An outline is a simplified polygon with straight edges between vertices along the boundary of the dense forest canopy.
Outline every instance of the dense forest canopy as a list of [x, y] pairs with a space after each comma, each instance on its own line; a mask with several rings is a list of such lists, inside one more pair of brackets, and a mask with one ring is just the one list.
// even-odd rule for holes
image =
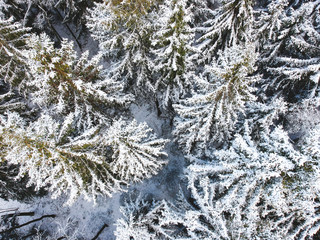
[[[320, 0], [270, 0], [264, 1], [242, 0], [46, 0], [0, 0], [0, 235], [0, 239], [86, 239], [93, 238], [126, 240], [159, 239], [320, 239], [320, 87]], [[64, 227], [45, 220], [67, 218], [82, 198], [93, 206], [85, 208], [92, 216], [105, 215], [109, 223], [94, 221], [103, 228], [81, 231], [81, 219], [69, 221]], [[46, 201], [47, 207], [59, 201], [68, 210], [45, 215], [36, 211], [25, 213], [2, 204], [18, 201], [18, 207]], [[104, 205], [113, 205], [105, 212], [98, 211]], [[32, 218], [29, 222], [23, 221], [24, 217]]]

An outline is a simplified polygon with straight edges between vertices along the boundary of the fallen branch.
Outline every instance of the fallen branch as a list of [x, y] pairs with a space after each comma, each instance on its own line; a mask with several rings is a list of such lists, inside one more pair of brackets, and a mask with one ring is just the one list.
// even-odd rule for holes
[[12, 231], [12, 230], [23, 227], [35, 222], [40, 221], [45, 218], [54, 218], [57, 216], [55, 215], [45, 215], [37, 219], [32, 220], [23, 224], [13, 227], [9, 229], [5, 230], [1, 232], [0, 233], [1, 234]]
[[8, 218], [16, 216], [34, 216], [34, 212], [17, 212], [15, 213], [2, 215], [3, 218]]
[[99, 231], [93, 239], [92, 237], [92, 240], [96, 240], [105, 228], [109, 226], [106, 224], [105, 223]]

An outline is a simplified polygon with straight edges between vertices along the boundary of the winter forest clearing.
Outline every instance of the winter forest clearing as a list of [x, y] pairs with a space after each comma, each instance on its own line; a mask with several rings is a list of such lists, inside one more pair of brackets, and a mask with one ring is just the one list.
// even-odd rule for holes
[[0, 239], [89, 239], [148, 240], [159, 239], [208, 240], [261, 239], [266, 240], [293, 239], [320, 239], [320, 77], [320, 1], [290, 0], [95, 0], [0, 0]]

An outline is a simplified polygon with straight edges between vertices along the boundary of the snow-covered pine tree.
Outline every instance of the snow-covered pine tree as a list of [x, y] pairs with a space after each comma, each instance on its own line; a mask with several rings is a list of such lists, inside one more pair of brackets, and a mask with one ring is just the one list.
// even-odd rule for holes
[[151, 83], [151, 71], [153, 67], [150, 58], [150, 50], [152, 27], [149, 15], [157, 1], [155, 0], [140, 0], [136, 1], [128, 0], [124, 0], [118, 1], [114, 0], [112, 1], [106, 1], [102, 3], [97, 3], [90, 13], [87, 25], [90, 29], [95, 39], [99, 41], [101, 50], [105, 57], [110, 61], [108, 71], [111, 77], [116, 80], [120, 80], [125, 83], [127, 87], [135, 92], [152, 93], [154, 89]]
[[26, 106], [18, 92], [21, 90], [21, 84], [26, 80], [27, 76], [26, 72], [28, 71], [26, 65], [26, 61], [22, 53], [22, 51], [26, 49], [26, 41], [28, 34], [28, 29], [21, 26], [21, 24], [14, 22], [12, 18], [5, 20], [0, 15], [0, 114], [8, 110], [15, 111], [24, 111], [26, 108]]
[[279, 122], [283, 121], [285, 117], [288, 113], [288, 107], [287, 102], [280, 98], [269, 102], [270, 103], [252, 102], [247, 105], [246, 112], [246, 118], [241, 120], [239, 123], [239, 127], [237, 128], [236, 133], [242, 135], [248, 133], [253, 141], [259, 142], [261, 139], [261, 133], [264, 129], [268, 129], [276, 127], [279, 123]]
[[185, 222], [191, 239], [309, 239], [320, 230], [320, 219], [319, 210], [320, 206], [319, 191], [319, 133], [317, 125], [299, 146], [294, 146], [286, 133], [279, 126], [271, 131], [272, 120], [267, 128], [261, 129], [258, 142], [251, 138], [252, 130], [248, 124], [245, 132], [235, 138], [228, 149], [213, 152], [208, 161], [191, 158], [192, 163], [189, 167], [187, 173], [188, 182], [192, 198], [194, 199], [195, 209], [186, 211]]
[[103, 144], [111, 148], [112, 156], [112, 161], [110, 164], [110, 169], [122, 180], [133, 182], [138, 182], [145, 178], [148, 178], [157, 173], [166, 162], [159, 157], [167, 155], [162, 150], [167, 141], [168, 140], [158, 139], [155, 134], [151, 134], [151, 130], [146, 123], [138, 124], [135, 120], [130, 123], [120, 120], [115, 122], [109, 129], [104, 138]]
[[[265, 81], [264, 88], [268, 94], [276, 94], [283, 93], [286, 98], [291, 101], [297, 101], [297, 97], [312, 97], [316, 93], [319, 81], [319, 55], [320, 35], [319, 30], [320, 22], [319, 17], [320, 1], [315, 1], [305, 2], [295, 9], [286, 7], [286, 2], [282, 1], [277, 4], [271, 2], [269, 6], [269, 12], [260, 19], [263, 31], [268, 26], [269, 30], [265, 32], [265, 39], [269, 41], [262, 41], [260, 62], [261, 70], [265, 75]], [[278, 10], [274, 10], [275, 6]]]
[[252, 93], [254, 89], [252, 84], [256, 81], [257, 77], [249, 75], [254, 72], [256, 55], [253, 44], [245, 48], [238, 46], [226, 49], [222, 52], [220, 51], [218, 61], [212, 63], [212, 67], [208, 65], [204, 74], [208, 74], [211, 82], [200, 86], [200, 93], [180, 102], [180, 103], [173, 106], [179, 115], [175, 120], [175, 127], [174, 134], [187, 153], [193, 153], [196, 155], [201, 155], [214, 144], [216, 146], [231, 138], [233, 132], [239, 116], [244, 114], [246, 103], [255, 100], [255, 96]]
[[116, 226], [117, 226], [115, 233], [116, 239], [123, 240], [139, 240], [162, 239], [183, 239], [185, 231], [183, 224], [183, 217], [182, 212], [175, 208], [176, 207], [164, 200], [160, 201], [156, 201], [149, 196], [143, 196], [139, 195], [135, 198], [132, 193], [121, 208], [121, 211], [123, 216], [117, 220]]
[[119, 208], [122, 214], [122, 218], [118, 219], [116, 225], [117, 227], [115, 233], [116, 239], [122, 240], [126, 240], [134, 239], [132, 240], [140, 239], [142, 240], [157, 239], [157, 234], [150, 229], [148, 225], [152, 224], [152, 219], [148, 218], [148, 212], [155, 207], [157, 203], [154, 201], [145, 199], [140, 195], [134, 199], [130, 196], [131, 199], [126, 200], [123, 207]]
[[253, 41], [253, 33], [252, 29], [254, 24], [253, 7], [254, 0], [224, 0], [219, 7], [211, 12], [211, 18], [198, 27], [198, 31], [203, 35], [198, 39], [198, 46], [200, 53], [197, 61], [209, 63], [216, 57], [217, 50], [232, 46], [233, 45], [237, 45]]
[[255, 28], [257, 30], [257, 34], [256, 38], [259, 42], [259, 48], [263, 47], [266, 44], [270, 41], [275, 41], [277, 38], [278, 33], [282, 26], [283, 25], [282, 20], [286, 15], [286, 11], [288, 7], [289, 3], [287, 0], [278, 0], [276, 1], [272, 1], [268, 4], [267, 8], [263, 11], [259, 12], [258, 19], [259, 20], [254, 23], [256, 23]]
[[92, 145], [88, 142], [86, 146], [82, 145], [63, 144], [59, 138], [64, 132], [64, 126], [60, 127], [58, 123], [48, 116], [42, 116], [35, 122], [28, 125], [16, 114], [9, 114], [6, 118], [2, 116], [1, 121], [1, 129], [2, 147], [5, 151], [3, 158], [10, 164], [19, 165], [20, 177], [28, 173], [29, 181], [29, 185], [34, 185], [37, 191], [41, 188], [46, 188], [53, 193], [54, 198], [64, 193], [68, 194], [69, 199], [67, 203], [71, 204], [81, 193], [88, 199], [95, 199], [97, 195], [102, 194], [110, 195], [114, 191], [120, 189], [121, 181], [115, 178], [109, 170], [103, 157], [93, 153]]
[[23, 177], [27, 174], [29, 178], [29, 185], [34, 185], [36, 189], [47, 188], [56, 197], [66, 193], [69, 198], [67, 203], [71, 204], [79, 195], [84, 195], [86, 199], [95, 200], [98, 195], [110, 195], [114, 192], [121, 190], [123, 186], [127, 186], [132, 182], [137, 182], [156, 173], [165, 162], [162, 158], [166, 154], [162, 151], [167, 140], [157, 139], [154, 135], [149, 134], [150, 130], [145, 124], [138, 124], [134, 122], [125, 127], [124, 121], [115, 122], [111, 128], [103, 130], [101, 126], [94, 127], [75, 137], [73, 135], [73, 130], [71, 125], [72, 117], [68, 118], [61, 124], [48, 115], [43, 114], [34, 122], [27, 123], [15, 113], [8, 113], [7, 116], [0, 116], [0, 133], [2, 154], [1, 158], [11, 164], [19, 165], [19, 176]]
[[59, 115], [64, 118], [70, 114], [74, 117], [78, 131], [86, 128], [90, 128], [93, 124], [105, 124], [109, 121], [115, 106], [125, 106], [132, 98], [128, 95], [122, 94], [122, 85], [107, 78], [102, 72], [99, 63], [101, 55], [97, 55], [90, 59], [88, 57], [88, 52], [83, 53], [79, 58], [73, 47], [73, 43], [63, 39], [61, 49], [54, 48], [54, 44], [47, 35], [41, 34], [40, 36], [32, 35], [28, 42], [30, 48], [25, 54], [28, 59], [28, 64], [32, 77], [26, 84], [25, 91], [31, 102], [44, 109], [48, 109], [55, 115]]
[[210, 1], [196, 0], [189, 0], [188, 3], [189, 3], [189, 7], [192, 13], [193, 17], [191, 20], [191, 25], [194, 27], [199, 27], [211, 17], [213, 16], [213, 11], [212, 9], [217, 2]]
[[153, 40], [152, 44], [155, 48], [153, 52], [155, 56], [155, 63], [153, 68], [153, 72], [156, 79], [155, 86], [155, 90], [160, 99], [161, 106], [165, 108], [172, 108], [172, 104], [177, 103], [180, 97], [190, 90], [192, 79], [193, 78], [191, 68], [192, 64], [189, 55], [192, 50], [191, 46], [194, 35], [188, 24], [191, 20], [192, 14], [187, 7], [187, 1], [183, 0], [178, 0], [172, 1], [166, 0], [159, 8], [158, 13], [159, 17], [156, 24], [157, 31], [153, 36]]
[[14, 22], [12, 18], [6, 20], [0, 17], [0, 52], [1, 56], [0, 61], [0, 72], [1, 80], [11, 85], [9, 87], [17, 87], [25, 77], [25, 73], [26, 69], [24, 68], [25, 64], [25, 59], [22, 53], [22, 50], [26, 49], [26, 41], [28, 34], [28, 29], [24, 28], [21, 24]]

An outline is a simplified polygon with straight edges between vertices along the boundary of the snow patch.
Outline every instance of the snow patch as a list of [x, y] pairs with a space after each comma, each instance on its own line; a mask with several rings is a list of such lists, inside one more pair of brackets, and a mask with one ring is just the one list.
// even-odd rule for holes
[[164, 119], [159, 118], [156, 113], [156, 111], [152, 111], [152, 107], [150, 105], [146, 104], [142, 105], [132, 104], [131, 103], [130, 110], [135, 119], [138, 123], [145, 122], [147, 123], [149, 127], [153, 129], [153, 130], [158, 136], [162, 136], [163, 132], [162, 131], [162, 126], [164, 123]]

